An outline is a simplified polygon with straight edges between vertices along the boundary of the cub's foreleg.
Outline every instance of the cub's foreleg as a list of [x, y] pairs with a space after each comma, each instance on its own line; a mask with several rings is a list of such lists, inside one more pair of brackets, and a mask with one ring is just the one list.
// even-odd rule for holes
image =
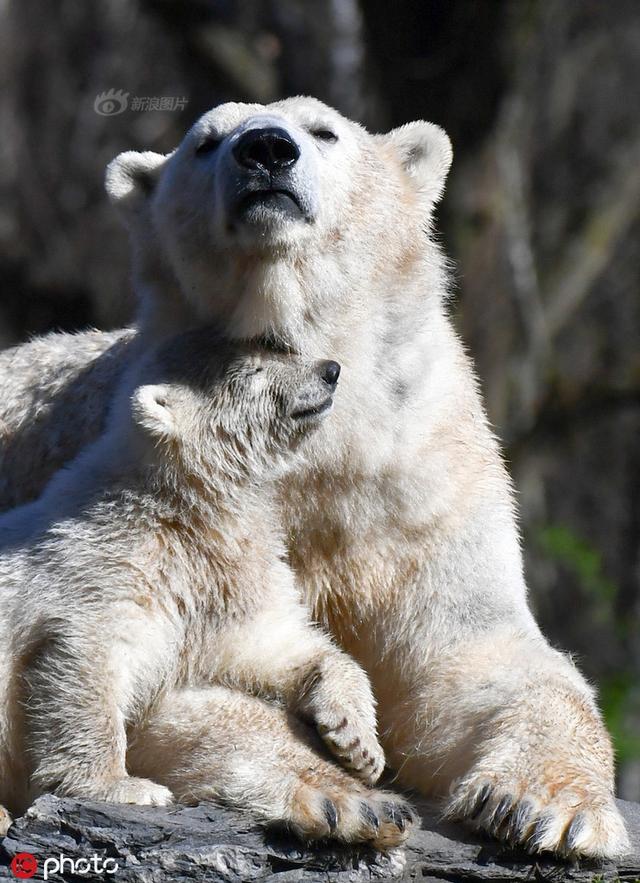
[[238, 633], [228, 636], [230, 643], [226, 666], [233, 682], [264, 695], [272, 695], [282, 698], [290, 709], [313, 723], [328, 749], [344, 767], [368, 784], [376, 783], [384, 768], [384, 754], [377, 737], [375, 700], [367, 675], [353, 659], [336, 647], [325, 633], [310, 624], [306, 610], [299, 604], [283, 609], [271, 609]]

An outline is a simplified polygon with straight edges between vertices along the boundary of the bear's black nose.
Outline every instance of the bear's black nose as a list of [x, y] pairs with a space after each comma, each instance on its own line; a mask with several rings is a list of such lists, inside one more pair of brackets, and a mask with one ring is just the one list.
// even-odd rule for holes
[[341, 370], [340, 364], [334, 361], [328, 360], [330, 361], [324, 361], [320, 363], [320, 370], [321, 376], [325, 383], [331, 387], [335, 387], [337, 383]]
[[272, 128], [252, 129], [244, 133], [238, 140], [233, 149], [233, 154], [236, 160], [241, 166], [253, 170], [259, 169], [270, 172], [278, 171], [295, 164], [300, 155], [300, 149], [287, 132], [283, 128], [271, 127]]

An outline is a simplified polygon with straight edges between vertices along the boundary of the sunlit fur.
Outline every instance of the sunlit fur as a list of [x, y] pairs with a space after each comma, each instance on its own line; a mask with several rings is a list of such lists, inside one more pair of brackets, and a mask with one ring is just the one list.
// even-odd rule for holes
[[[322, 376], [323, 362], [271, 354], [260, 348], [226, 343], [209, 330], [185, 333], [135, 365], [123, 381], [104, 435], [54, 478], [39, 500], [0, 518], [0, 596], [0, 691], [0, 799], [15, 809], [45, 790], [93, 799], [145, 804], [166, 804], [173, 798], [168, 781], [182, 800], [207, 793], [249, 808], [266, 820], [286, 822], [307, 836], [328, 836], [393, 845], [404, 840], [412, 812], [402, 799], [367, 791], [343, 773], [327, 773], [327, 786], [308, 770], [316, 764], [329, 768], [301, 737], [291, 765], [277, 764], [277, 745], [258, 749], [254, 732], [230, 744], [224, 724], [230, 708], [292, 734], [284, 708], [313, 724], [327, 749], [366, 786], [375, 783], [384, 768], [384, 756], [377, 740], [374, 699], [365, 672], [311, 622], [286, 557], [269, 483], [284, 473], [299, 447], [326, 416], [300, 414], [330, 400], [331, 389]], [[177, 779], [157, 742], [159, 734], [144, 736], [170, 694], [199, 686], [205, 708], [218, 696], [228, 711], [216, 710], [224, 725], [208, 738], [218, 754], [218, 776], [203, 783], [195, 774]], [[254, 761], [278, 773], [277, 779], [247, 781]], [[237, 696], [229, 688], [282, 702], [279, 710]], [[375, 810], [386, 802], [401, 814], [402, 826]], [[187, 763], [188, 746], [179, 755], [171, 739], [172, 762]], [[207, 692], [215, 684], [228, 688]]]
[[[2, 407], [6, 441], [2, 493], [8, 502], [30, 495], [59, 462], [61, 445], [69, 457], [92, 437], [115, 383], [113, 367], [178, 328], [218, 318], [233, 337], [264, 334], [311, 357], [332, 357], [344, 365], [333, 416], [314, 436], [294, 470], [280, 482], [279, 505], [292, 562], [313, 613], [369, 672], [377, 695], [384, 747], [402, 782], [442, 797], [447, 812], [530, 848], [587, 855], [614, 855], [626, 849], [626, 834], [613, 800], [613, 752], [590, 688], [567, 657], [549, 648], [528, 609], [512, 492], [497, 444], [487, 423], [472, 368], [448, 316], [446, 262], [432, 236], [434, 203], [440, 198], [451, 158], [449, 140], [438, 127], [419, 121], [384, 135], [373, 135], [313, 99], [295, 98], [267, 106], [226, 104], [203, 116], [172, 155], [124, 153], [109, 166], [106, 188], [130, 231], [139, 304], [138, 333], [99, 345], [95, 337], [54, 336], [0, 357], [0, 372], [12, 375]], [[291, 178], [310, 214], [307, 221], [287, 222], [272, 211], [259, 229], [232, 223], [226, 182], [237, 173], [229, 150], [238, 133], [265, 120], [285, 128], [300, 146], [304, 174]], [[223, 138], [217, 150], [202, 157], [195, 149], [210, 133]], [[316, 126], [332, 129], [339, 140], [329, 144], [312, 136]]]

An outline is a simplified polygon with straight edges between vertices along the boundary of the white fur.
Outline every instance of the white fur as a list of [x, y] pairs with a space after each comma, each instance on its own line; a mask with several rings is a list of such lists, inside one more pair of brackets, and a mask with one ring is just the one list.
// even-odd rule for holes
[[[108, 191], [131, 231], [139, 306], [137, 348], [215, 318], [236, 338], [264, 334], [309, 356], [336, 358], [344, 367], [333, 416], [314, 436], [295, 469], [280, 483], [279, 504], [292, 562], [314, 615], [369, 672], [378, 700], [386, 751], [402, 782], [445, 798], [448, 812], [533, 848], [611, 856], [626, 848], [626, 833], [613, 802], [613, 754], [591, 691], [569, 660], [547, 646], [529, 611], [510, 484], [482, 406], [473, 372], [446, 312], [446, 263], [431, 237], [433, 205], [442, 192], [452, 152], [445, 134], [425, 122], [375, 137], [312, 98], [294, 98], [267, 106], [225, 104], [203, 116], [169, 157], [139, 157], [143, 186], [129, 190], [139, 177], [130, 153], [114, 161], [108, 176]], [[240, 181], [232, 150], [242, 133], [266, 120], [285, 129], [300, 147], [301, 157], [290, 178], [306, 214], [304, 222], [265, 210], [252, 225], [234, 221], [231, 182]], [[16, 370], [27, 363], [72, 383], [89, 360], [83, 351], [73, 366], [74, 340], [53, 337], [47, 346], [10, 355], [16, 389], [4, 415], [11, 454], [2, 473], [9, 477], [26, 419], [37, 405], [32, 376], [22, 382]], [[71, 404], [48, 425], [67, 426], [69, 457], [88, 437]], [[39, 440], [35, 458], [22, 446], [31, 471], [27, 495], [50, 467]], [[210, 135], [223, 139], [216, 152], [195, 152]], [[311, 134], [317, 127], [332, 129], [339, 139], [331, 144]], [[19, 498], [25, 477], [10, 483], [12, 499]], [[513, 798], [503, 819], [497, 809], [506, 793]], [[100, 386], [92, 379], [78, 383], [82, 391]], [[136, 357], [131, 341], [122, 360]]]

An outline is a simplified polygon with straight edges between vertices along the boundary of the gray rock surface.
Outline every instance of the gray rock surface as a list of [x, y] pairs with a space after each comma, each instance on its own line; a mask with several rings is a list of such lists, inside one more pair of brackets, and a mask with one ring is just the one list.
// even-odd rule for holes
[[[586, 881], [640, 881], [640, 805], [620, 802], [634, 843], [634, 852], [614, 865], [564, 864], [512, 852], [490, 841], [475, 837], [457, 826], [440, 823], [434, 806], [421, 802], [422, 829], [413, 833], [405, 849], [382, 855], [366, 849], [341, 848], [331, 845], [309, 849], [283, 834], [265, 833], [246, 816], [211, 804], [192, 808], [146, 808], [83, 802], [46, 795], [38, 800], [26, 815], [16, 821], [0, 845], [0, 879], [15, 880], [10, 863], [15, 854], [26, 851], [36, 857], [39, 866], [33, 880], [44, 880], [46, 858], [47, 880], [56, 881], [106, 880], [121, 883], [163, 883], [167, 881], [233, 881], [237, 883], [248, 881], [355, 883], [359, 881], [418, 880], [427, 883], [438, 881]], [[106, 866], [111, 873], [84, 870], [94, 855], [113, 860]], [[64, 869], [57, 870], [61, 853], [68, 858]], [[70, 860], [86, 859], [72, 867]]]

